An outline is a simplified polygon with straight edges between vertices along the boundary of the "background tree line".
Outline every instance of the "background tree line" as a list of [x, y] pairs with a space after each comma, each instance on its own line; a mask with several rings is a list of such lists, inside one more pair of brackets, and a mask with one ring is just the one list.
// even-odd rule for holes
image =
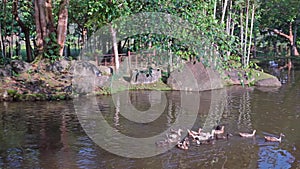
[[[220, 54], [219, 61], [228, 66], [246, 67], [251, 66], [250, 61], [252, 57], [275, 55], [292, 55], [299, 56], [297, 46], [300, 42], [298, 35], [299, 31], [298, 27], [300, 19], [299, 12], [300, 6], [300, 2], [293, 0], [274, 0], [270, 1], [250, 0], [153, 0], [146, 1], [144, 0], [108, 0], [104, 1], [90, 0], [1, 0], [0, 21], [0, 40], [1, 64], [5, 64], [12, 59], [21, 59], [28, 62], [37, 61], [46, 58], [51, 61], [59, 60], [64, 57], [76, 56], [86, 41], [93, 33], [104, 25], [110, 24], [114, 20], [120, 17], [127, 16], [141, 12], [162, 12], [178, 16], [188, 21], [194, 25], [196, 30], [203, 33], [198, 36], [206, 36], [213, 44]], [[137, 51], [147, 44], [158, 45], [163, 48], [170, 50], [185, 59], [190, 59], [198, 56], [197, 50], [189, 47], [167, 36], [151, 34], [129, 37], [132, 43], [126, 50]], [[114, 41], [114, 36], [118, 36], [111, 26], [112, 38], [112, 50], [102, 51], [105, 53], [109, 52], [115, 54], [116, 59], [119, 52], [123, 52], [122, 46], [120, 42]]]

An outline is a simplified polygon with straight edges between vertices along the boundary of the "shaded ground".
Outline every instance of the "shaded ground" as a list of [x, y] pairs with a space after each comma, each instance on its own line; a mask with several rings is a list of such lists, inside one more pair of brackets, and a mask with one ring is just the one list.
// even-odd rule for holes
[[55, 73], [51, 71], [46, 71], [47, 68], [45, 64], [41, 63], [37, 64], [32, 64], [29, 69], [23, 72], [19, 73], [15, 73], [11, 76], [1, 77], [0, 82], [0, 96], [0, 100], [16, 101], [29, 100], [59, 100], [70, 99], [72, 90], [71, 83], [72, 75], [67, 71], [62, 70], [60, 73]]

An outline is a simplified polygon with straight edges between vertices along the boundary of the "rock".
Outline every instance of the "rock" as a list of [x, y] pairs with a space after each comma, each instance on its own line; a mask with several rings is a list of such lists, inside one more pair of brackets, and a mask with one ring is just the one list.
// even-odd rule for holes
[[55, 62], [51, 64], [46, 66], [46, 70], [49, 71], [51, 71], [55, 73], [60, 73], [67, 70], [71, 67], [71, 62], [64, 59], [57, 61], [55, 61]]
[[71, 62], [67, 60], [63, 59], [59, 61], [63, 69], [64, 70], [68, 70], [70, 68], [71, 64]]
[[107, 76], [103, 76], [99, 69], [94, 65], [88, 62], [81, 61], [77, 61], [72, 68], [73, 73], [72, 86], [74, 92], [81, 94], [86, 94], [94, 92], [96, 87], [103, 87], [103, 85], [105, 85], [109, 79], [109, 77]]
[[161, 77], [161, 70], [158, 68], [154, 69], [152, 68], [148, 68], [150, 69], [138, 70], [136, 69], [131, 71], [130, 79], [130, 83], [133, 84], [148, 84], [158, 82]]
[[10, 65], [6, 65], [5, 68], [0, 68], [0, 76], [4, 77], [8, 77], [11, 76], [11, 71], [12, 69]]
[[224, 80], [231, 85], [241, 85], [243, 83], [245, 85], [247, 85], [254, 81], [254, 78], [253, 78], [249, 80], [247, 76], [245, 71], [243, 70], [238, 70], [234, 69], [230, 71], [225, 71], [225, 77], [226, 75], [229, 79]]
[[108, 75], [112, 75], [113, 73], [113, 68], [106, 66], [98, 66], [99, 69], [103, 74]]
[[276, 78], [268, 78], [266, 79], [258, 80], [255, 84], [255, 86], [266, 87], [280, 87], [282, 85], [278, 79]]
[[64, 92], [68, 93], [72, 93], [72, 86], [70, 84], [69, 86], [65, 86], [62, 90]]
[[108, 76], [103, 76], [105, 75], [96, 77], [96, 87], [102, 88], [105, 87], [109, 87], [110, 85], [110, 77]]
[[11, 62], [11, 66], [13, 71], [20, 74], [20, 73], [27, 72], [25, 71], [29, 70], [30, 66], [30, 64], [26, 62], [19, 60], [12, 60]]
[[200, 62], [189, 62], [184, 65], [184, 66], [182, 70], [178, 69], [172, 72], [171, 72], [170, 76], [167, 81], [167, 84], [174, 90], [198, 91], [212, 90], [213, 89], [223, 88], [223, 83], [221, 78], [218, 72], [213, 69], [208, 67], [204, 67], [204, 65]]

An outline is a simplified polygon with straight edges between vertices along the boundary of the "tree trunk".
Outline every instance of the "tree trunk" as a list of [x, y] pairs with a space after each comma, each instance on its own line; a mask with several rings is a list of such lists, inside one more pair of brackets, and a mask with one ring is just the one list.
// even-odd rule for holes
[[62, 56], [63, 54], [64, 46], [66, 38], [67, 33], [68, 13], [68, 9], [67, 9], [69, 4], [69, 0], [62, 0], [60, 3], [60, 7], [59, 14], [57, 30], [57, 42], [59, 46], [59, 56]]
[[[9, 55], [10, 53], [10, 58], [13, 58], [13, 54], [14, 50], [13, 51], [14, 34], [15, 36], [13, 29], [14, 31], [14, 22], [11, 22], [11, 33], [10, 44]], [[13, 20], [14, 19], [13, 15], [11, 19]]]
[[[299, 56], [299, 53], [297, 49], [294, 41], [294, 37], [292, 29], [292, 22], [290, 22], [289, 29], [289, 35], [285, 34], [285, 33], [278, 31], [280, 30], [274, 29], [273, 32], [288, 39], [290, 43], [291, 47], [291, 55], [298, 56]], [[282, 69], [287, 67], [290, 72], [292, 66], [292, 62], [291, 59], [288, 59], [288, 63], [284, 66], [279, 68]]]
[[43, 54], [44, 46], [44, 40], [46, 37], [46, 24], [44, 4], [44, 0], [35, 0], [34, 3], [35, 15], [36, 33], [36, 44], [38, 55], [42, 55]]
[[20, 42], [19, 38], [20, 40], [19, 36], [19, 34], [16, 38], [15, 43], [16, 48], [15, 46], [15, 52], [16, 56], [20, 56]]
[[2, 36], [2, 30], [1, 32], [2, 28], [1, 21], [0, 23], [0, 48], [2, 57], [5, 58], [5, 51], [4, 42]]
[[251, 22], [250, 31], [250, 38], [248, 47], [248, 51], [246, 64], [248, 65], [249, 63], [250, 56], [251, 46], [252, 40], [253, 28], [254, 20], [255, 10], [255, 6], [253, 3], [252, 10]]
[[[240, 51], [242, 55], [243, 55], [243, 51], [244, 41], [244, 33], [243, 18], [243, 11], [241, 8], [240, 13]], [[242, 57], [243, 60], [243, 56]]]
[[54, 47], [56, 46], [52, 45], [56, 43], [53, 38], [53, 34], [57, 34], [56, 33], [54, 25], [54, 19], [52, 13], [52, 4], [51, 0], [35, 0], [34, 3], [35, 14], [36, 34], [36, 39], [37, 37], [36, 43], [38, 54], [38, 56], [43, 56], [44, 53], [48, 53], [49, 51], [47, 50], [51, 50], [55, 51]]
[[224, 21], [224, 17], [225, 18], [226, 11], [228, 0], [225, 0], [222, 14], [221, 23], [225, 22]]
[[[6, 36], [7, 34], [6, 29], [4, 29], [3, 36], [1, 37], [2, 43], [3, 50], [2, 48], [3, 57], [6, 57], [6, 44], [5, 46]], [[2, 2], [3, 8], [4, 17], [3, 19], [4, 21], [3, 28], [7, 28], [6, 27], [6, 22], [5, 22], [6, 20], [7, 12], [6, 10], [7, 0], [3, 0], [3, 4]]]
[[22, 20], [20, 20], [17, 9], [18, 9], [17, 7], [18, 3], [19, 5], [18, 0], [14, 0], [13, 7], [13, 13], [14, 17], [18, 24], [21, 28], [25, 36], [26, 52], [27, 61], [30, 62], [33, 60], [32, 55], [31, 47], [30, 42], [30, 31], [28, 27], [29, 26], [26, 26]]
[[217, 7], [217, 0], [215, 0], [214, 3], [214, 11], [213, 18], [216, 19], [216, 15]]
[[80, 45], [81, 47], [82, 48], [84, 44], [87, 39], [87, 29], [86, 28], [82, 28], [81, 34], [81, 38], [82, 38]]
[[296, 38], [297, 34], [297, 23], [295, 23], [295, 26], [293, 40], [293, 44], [292, 51], [293, 49], [292, 53], [295, 55], [293, 56], [299, 56], [298, 50], [297, 49], [296, 40], [297, 36]]
[[33, 61], [32, 52], [30, 42], [30, 33], [29, 29], [25, 29], [24, 31], [25, 39], [26, 51], [27, 61], [29, 62]]
[[248, 61], [247, 54], [247, 45], [248, 35], [248, 31], [249, 15], [249, 2], [250, 4], [249, 0], [247, 0], [246, 16], [246, 21], [245, 30], [246, 28], [245, 33], [245, 40], [244, 44], [243, 57], [244, 58], [243, 61], [243, 66], [246, 67], [247, 65], [247, 59]]
[[299, 56], [299, 53], [297, 49], [294, 41], [294, 37], [292, 29], [292, 22], [290, 22], [289, 29], [289, 35], [282, 32], [276, 29], [273, 30], [273, 32], [279, 35], [284, 37], [289, 40], [291, 47], [291, 51], [292, 49], [291, 55], [298, 56]]
[[114, 30], [112, 23], [110, 26], [112, 39], [113, 47], [115, 62], [115, 68], [117, 73], [119, 69], [119, 62], [118, 51], [118, 47], [116, 33], [115, 28]]

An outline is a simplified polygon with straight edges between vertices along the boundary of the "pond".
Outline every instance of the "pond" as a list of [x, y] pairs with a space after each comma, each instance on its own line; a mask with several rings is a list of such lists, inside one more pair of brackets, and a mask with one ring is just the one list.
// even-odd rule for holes
[[[41, 102], [19, 102], [11, 103], [5, 102], [0, 104], [0, 168], [207, 168], [300, 168], [300, 162], [300, 71], [291, 73], [291, 77], [281, 88], [265, 88], [232, 86], [224, 89], [197, 93], [173, 91], [162, 92], [154, 91], [136, 91], [124, 92], [111, 96], [103, 96], [91, 98], [78, 98], [73, 101]], [[165, 134], [172, 129], [182, 128], [186, 135], [186, 129], [196, 130], [200, 127], [208, 131], [217, 125], [225, 125], [225, 132], [233, 134], [229, 139], [216, 140], [214, 145], [198, 145], [192, 142], [189, 150], [182, 150], [172, 145], [158, 147], [154, 142], [165, 139]], [[278, 137], [281, 132], [285, 135], [281, 143], [264, 141], [264, 135], [274, 136]], [[255, 138], [242, 138], [237, 134], [241, 132], [250, 132], [256, 128], [257, 132]]]

